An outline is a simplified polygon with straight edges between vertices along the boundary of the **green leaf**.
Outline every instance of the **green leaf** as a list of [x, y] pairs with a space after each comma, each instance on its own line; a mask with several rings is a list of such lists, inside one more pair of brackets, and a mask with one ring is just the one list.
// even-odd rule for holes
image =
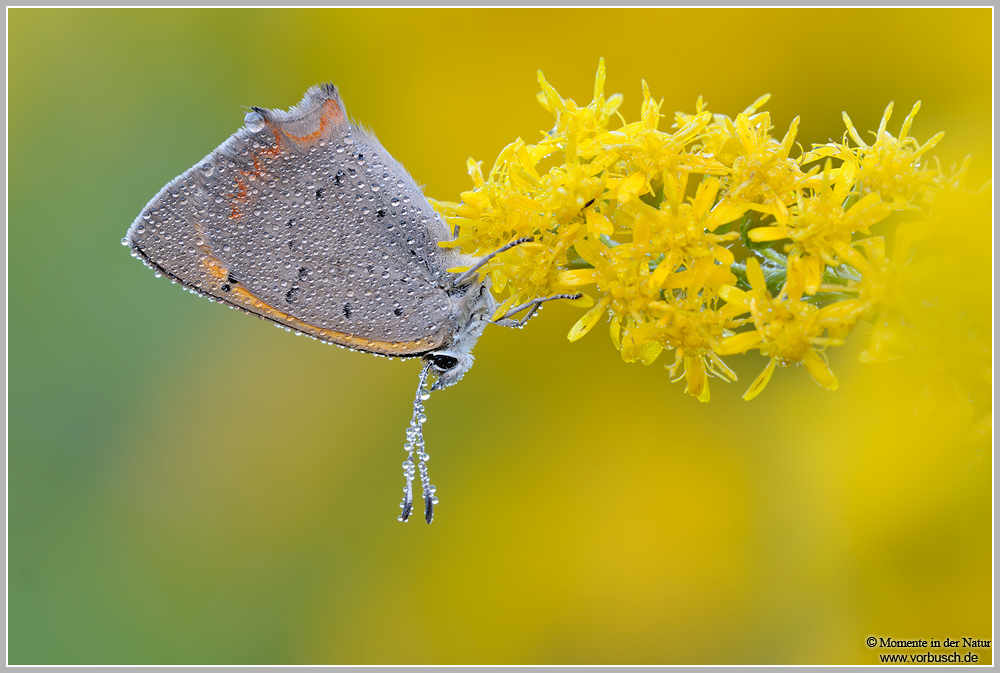
[[589, 269], [594, 267], [581, 257], [577, 252], [574, 247], [571, 246], [567, 252], [567, 267], [570, 269]]
[[746, 212], [740, 220], [740, 238], [744, 245], [747, 249], [758, 252], [770, 249], [770, 246], [777, 241], [771, 241], [755, 242], [749, 239], [749, 232], [759, 225], [766, 224], [761, 221], [761, 214], [751, 210]]
[[[773, 296], [778, 294], [785, 283], [787, 276], [787, 258], [774, 250], [764, 249], [755, 252], [765, 261], [761, 264], [761, 270], [764, 276], [767, 289]], [[737, 287], [744, 290], [752, 290], [746, 272], [746, 262], [738, 261], [731, 265], [731, 269], [737, 277]]]

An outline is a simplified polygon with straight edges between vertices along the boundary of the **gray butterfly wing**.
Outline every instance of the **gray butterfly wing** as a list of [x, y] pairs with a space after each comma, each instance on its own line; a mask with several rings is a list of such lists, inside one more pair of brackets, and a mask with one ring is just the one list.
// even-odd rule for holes
[[450, 343], [453, 337], [447, 268], [463, 263], [460, 253], [437, 246], [451, 235], [405, 170], [371, 135], [349, 123], [335, 86], [324, 85], [310, 88], [301, 103], [287, 112], [255, 108], [241, 129], [198, 164], [170, 183], [148, 204], [129, 230], [127, 242], [144, 262], [195, 291], [321, 339], [361, 350], [391, 355], [417, 355]]

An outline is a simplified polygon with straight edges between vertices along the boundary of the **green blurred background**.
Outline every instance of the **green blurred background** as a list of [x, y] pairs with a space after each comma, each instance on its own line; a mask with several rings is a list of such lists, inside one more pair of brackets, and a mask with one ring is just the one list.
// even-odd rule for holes
[[[8, 401], [8, 651], [10, 664], [323, 663], [653, 664], [658, 663], [877, 663], [864, 638], [991, 638], [991, 432], [973, 432], [990, 408], [988, 356], [963, 360], [944, 342], [935, 361], [860, 365], [864, 333], [831, 353], [841, 390], [825, 393], [801, 369], [779, 370], [767, 391], [750, 404], [739, 399], [765, 361], [734, 358], [739, 384], [714, 383], [709, 405], [689, 399], [661, 366], [625, 365], [602, 329], [571, 345], [564, 336], [581, 311], [553, 305], [523, 331], [489, 329], [477, 348], [478, 364], [460, 385], [430, 398], [426, 431], [440, 503], [434, 525], [397, 523], [403, 439], [419, 365], [326, 347], [181, 291], [131, 258], [118, 241], [149, 198], [241, 126], [246, 105], [287, 108], [317, 81], [337, 82], [351, 114], [372, 128], [433, 197], [453, 200], [467, 187], [466, 156], [491, 161], [516, 136], [533, 141], [552, 121], [535, 100], [537, 68], [567, 97], [589, 102], [598, 57], [607, 58], [608, 91], [625, 93], [625, 118], [637, 118], [643, 77], [668, 111], [688, 110], [702, 94], [713, 111], [734, 115], [765, 92], [779, 138], [798, 114], [802, 144], [841, 137], [843, 109], [860, 129], [875, 129], [887, 102], [896, 101], [895, 131], [916, 99], [924, 102], [912, 134], [922, 141], [945, 129], [937, 154], [948, 164], [973, 153], [975, 186], [991, 178], [991, 10], [53, 10], [8, 10], [9, 361]], [[991, 287], [974, 285], [966, 308], [990, 332]], [[990, 246], [989, 221], [957, 224], [974, 245]]]

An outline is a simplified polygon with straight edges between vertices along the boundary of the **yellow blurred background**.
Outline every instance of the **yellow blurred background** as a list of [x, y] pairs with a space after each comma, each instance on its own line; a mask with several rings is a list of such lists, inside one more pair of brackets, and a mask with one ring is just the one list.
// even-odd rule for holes
[[[924, 102], [912, 133], [920, 140], [947, 131], [935, 152], [947, 165], [973, 154], [972, 186], [991, 179], [991, 10], [65, 10], [8, 9], [8, 652], [10, 664], [877, 664], [865, 638], [992, 638], [992, 472], [989, 352], [970, 358], [945, 339], [931, 361], [860, 365], [863, 332], [830, 354], [841, 390], [826, 393], [801, 369], [779, 370], [764, 395], [746, 404], [739, 397], [765, 363], [756, 356], [733, 360], [740, 383], [713, 383], [711, 404], [689, 399], [661, 366], [625, 365], [602, 329], [572, 345], [564, 338], [580, 311], [550, 305], [523, 331], [490, 328], [476, 348], [477, 364], [460, 385], [430, 398], [425, 431], [440, 502], [434, 524], [397, 523], [403, 441], [419, 365], [327, 347], [185, 293], [132, 259], [118, 241], [149, 198], [241, 126], [248, 105], [288, 109], [312, 83], [335, 81], [352, 116], [370, 127], [434, 198], [453, 200], [467, 187], [466, 156], [491, 161], [517, 135], [533, 142], [552, 120], [535, 101], [537, 68], [565, 96], [589, 102], [598, 57], [608, 62], [607, 92], [624, 92], [626, 119], [637, 118], [643, 77], [669, 111], [691, 110], [700, 94], [714, 111], [734, 115], [765, 92], [779, 138], [797, 114], [802, 145], [841, 137], [845, 110], [859, 129], [875, 129], [887, 102], [896, 101], [895, 131], [916, 99]], [[990, 221], [956, 221], [956, 239], [980, 252], [942, 281], [962, 289], [960, 310], [991, 340]]]

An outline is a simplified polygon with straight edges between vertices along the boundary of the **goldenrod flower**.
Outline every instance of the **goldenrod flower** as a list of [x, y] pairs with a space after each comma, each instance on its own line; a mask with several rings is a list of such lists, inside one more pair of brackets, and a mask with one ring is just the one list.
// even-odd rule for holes
[[[922, 145], [908, 135], [920, 103], [914, 106], [895, 138], [887, 129], [893, 107], [890, 103], [870, 146], [844, 113], [845, 137], [793, 157], [799, 117], [780, 138], [774, 137], [764, 95], [733, 118], [711, 113], [700, 98], [693, 113], [675, 112], [670, 129], [660, 129], [665, 115], [644, 81], [640, 120], [629, 123], [618, 113], [622, 95], [604, 95], [605, 67], [600, 61], [592, 100], [586, 107], [564, 98], [538, 73], [540, 104], [555, 116], [555, 124], [536, 145], [518, 139], [503, 149], [487, 174], [474, 159], [467, 162], [473, 186], [457, 203], [434, 202], [457, 234], [450, 243], [478, 256], [491, 253], [519, 236], [534, 239], [495, 256], [479, 273], [490, 276], [494, 291], [505, 295], [497, 315], [527, 301], [561, 293], [587, 293], [575, 303], [587, 309], [567, 334], [575, 342], [606, 318], [612, 341], [626, 362], [654, 363], [664, 350], [675, 352], [670, 375], [686, 379], [686, 391], [704, 402], [709, 399], [708, 378], [737, 379], [722, 357], [755, 350], [767, 358], [767, 366], [743, 397], [750, 400], [763, 389], [776, 367], [801, 364], [820, 385], [833, 390], [838, 385], [823, 352], [841, 343], [861, 320], [876, 324], [866, 358], [884, 357], [894, 350], [895, 331], [907, 319], [898, 299], [898, 278], [909, 266], [915, 243], [928, 235], [920, 228], [937, 193], [957, 190], [968, 165], [948, 176], [921, 163], [922, 156], [942, 139], [940, 132]], [[900, 228], [892, 256], [887, 256], [883, 236], [872, 229], [905, 209], [913, 221]]]
[[804, 157], [804, 161], [811, 161], [823, 157], [836, 157], [844, 162], [841, 171], [849, 173], [856, 194], [862, 197], [876, 193], [883, 202], [895, 209], [906, 209], [914, 207], [914, 202], [920, 200], [925, 189], [934, 185], [936, 174], [933, 170], [921, 169], [919, 159], [925, 153], [939, 143], [945, 134], [941, 131], [922, 145], [907, 135], [921, 104], [918, 100], [904, 121], [897, 139], [886, 130], [893, 111], [892, 102], [886, 107], [873, 144], [869, 146], [862, 139], [846, 112], [842, 114], [848, 134], [857, 146], [852, 148], [845, 142], [815, 147], [814, 151]]

